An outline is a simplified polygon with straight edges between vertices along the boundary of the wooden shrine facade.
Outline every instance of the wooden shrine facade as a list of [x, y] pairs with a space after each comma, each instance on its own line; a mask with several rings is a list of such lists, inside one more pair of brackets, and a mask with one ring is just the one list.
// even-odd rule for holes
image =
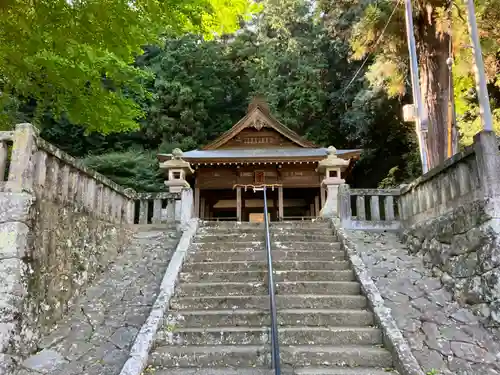
[[[263, 203], [262, 192], [253, 190], [252, 186], [269, 185], [267, 197], [271, 220], [284, 220], [317, 217], [326, 200], [326, 190], [321, 185], [326, 176], [324, 171], [318, 168], [318, 163], [328, 157], [328, 149], [319, 147], [304, 139], [276, 120], [270, 113], [264, 102], [255, 99], [250, 105], [246, 116], [225, 133], [203, 149], [179, 153], [174, 157], [167, 155], [158, 155], [159, 161], [164, 168], [173, 170], [177, 163], [190, 163], [185, 177], [186, 183], [194, 189], [194, 215], [202, 219], [215, 220], [262, 221]], [[349, 173], [354, 161], [359, 158], [360, 150], [335, 150], [337, 156], [347, 163], [342, 175]], [[169, 179], [174, 178], [170, 171]]]

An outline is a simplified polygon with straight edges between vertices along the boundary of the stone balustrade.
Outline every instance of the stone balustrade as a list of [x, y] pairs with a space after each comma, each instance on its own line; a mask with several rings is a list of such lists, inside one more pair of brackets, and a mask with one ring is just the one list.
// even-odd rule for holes
[[374, 230], [396, 230], [400, 228], [398, 201], [400, 193], [400, 189], [350, 189], [348, 185], [344, 184], [339, 186], [338, 200], [339, 198], [339, 214], [341, 221], [343, 227], [347, 229]]
[[[160, 192], [156, 193], [138, 193], [131, 189], [124, 188], [103, 175], [87, 167], [81, 162], [39, 137], [37, 130], [30, 124], [18, 124], [15, 131], [8, 131], [0, 132], [0, 191], [11, 192], [33, 192], [37, 198], [63, 204], [69, 204], [100, 219], [114, 223], [133, 224], [153, 224], [179, 222], [181, 218], [181, 193]], [[17, 147], [9, 159], [9, 146], [15, 143]], [[184, 211], [189, 210], [184, 202]]]
[[130, 189], [125, 189], [104, 176], [86, 167], [80, 162], [37, 136], [36, 141], [37, 150], [34, 156], [33, 190], [37, 198], [54, 201], [63, 204], [71, 204], [82, 210], [99, 218], [114, 223], [134, 224], [136, 192]]
[[137, 219], [137, 223], [142, 224], [172, 223], [176, 221], [180, 221], [180, 212], [182, 208], [181, 193], [160, 192], [156, 193], [140, 193], [136, 194], [136, 209], [139, 213]]
[[474, 146], [470, 146], [446, 161], [440, 166], [430, 171], [410, 184], [402, 187], [400, 200], [401, 218], [407, 226], [445, 214], [457, 207], [471, 202], [481, 197], [483, 193], [479, 175], [478, 163]]

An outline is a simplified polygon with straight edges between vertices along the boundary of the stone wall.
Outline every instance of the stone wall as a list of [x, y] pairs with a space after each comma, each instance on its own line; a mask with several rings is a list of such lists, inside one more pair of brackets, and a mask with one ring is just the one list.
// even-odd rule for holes
[[497, 138], [493, 133], [483, 132], [476, 136], [474, 145], [449, 160], [442, 166], [432, 170], [409, 186], [403, 188], [400, 203], [400, 209], [405, 230], [403, 238], [412, 253], [423, 254], [426, 263], [451, 291], [458, 302], [470, 305], [481, 315], [490, 319], [492, 325], [500, 325], [500, 196], [500, 158]]
[[[123, 245], [128, 241], [128, 224], [134, 224], [135, 192], [127, 191], [103, 176], [81, 165], [78, 161], [44, 141], [30, 124], [17, 125], [15, 132], [0, 132], [0, 166], [8, 171], [0, 186], [0, 374], [16, 356], [23, 356], [36, 349], [40, 335], [48, 331], [61, 317], [88, 285], [122, 250]], [[3, 162], [7, 154], [7, 141], [13, 146], [9, 164]]]

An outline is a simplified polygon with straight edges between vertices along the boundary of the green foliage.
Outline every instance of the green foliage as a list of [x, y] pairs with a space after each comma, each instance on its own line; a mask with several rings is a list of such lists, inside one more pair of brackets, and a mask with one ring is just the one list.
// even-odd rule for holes
[[149, 88], [153, 95], [147, 110], [147, 120], [143, 122], [142, 130], [148, 138], [153, 139], [162, 144], [160, 148], [161, 152], [168, 152], [177, 147], [186, 150], [194, 148], [217, 136], [243, 116], [248, 94], [245, 88], [245, 76], [231, 60], [229, 47], [219, 41], [205, 41], [201, 37], [189, 34], [180, 38], [168, 39], [162, 49], [149, 49], [141, 59], [140, 65], [154, 73], [155, 77]]
[[38, 122], [48, 109], [57, 119], [64, 113], [72, 123], [83, 125], [88, 132], [98, 131], [104, 134], [134, 130], [138, 128], [137, 120], [143, 117], [143, 110], [133, 97], [144, 98], [147, 94], [141, 81], [150, 78], [150, 73], [133, 65], [135, 57], [142, 54], [142, 46], [159, 40], [160, 35], [172, 35], [195, 30], [212, 38], [217, 33], [232, 32], [238, 28], [240, 15], [246, 15], [257, 7], [246, 0], [137, 0], [133, 2], [126, 0], [42, 0], [36, 1], [10, 0], [2, 2], [0, 10], [0, 106], [3, 110], [3, 121], [11, 121], [16, 118], [15, 101], [36, 101], [34, 121]]
[[[74, 156], [85, 158], [87, 164], [121, 184], [142, 191], [161, 190], [163, 186], [154, 155], [158, 151], [169, 152], [176, 147], [186, 150], [201, 147], [227, 129], [244, 115], [251, 97], [257, 93], [265, 96], [273, 113], [285, 124], [320, 145], [342, 148], [362, 148], [366, 151], [354, 171], [354, 184], [361, 187], [374, 187], [395, 167], [385, 184], [398, 184], [419, 172], [412, 126], [401, 122], [401, 98], [390, 98], [385, 91], [370, 86], [365, 76], [366, 69], [347, 87], [360, 65], [359, 61], [351, 61], [351, 49], [348, 39], [350, 28], [361, 8], [349, 7], [342, 18], [333, 19], [314, 12], [308, 0], [265, 0], [260, 3], [263, 9], [236, 34], [224, 35], [210, 40], [195, 33], [186, 33], [181, 36], [169, 35], [162, 37], [162, 44], [143, 46], [144, 53], [136, 57], [133, 68], [140, 71], [140, 93], [124, 84], [123, 95], [132, 100], [144, 116], [132, 130], [117, 134], [88, 133], [90, 127], [76, 121], [66, 112], [59, 118], [54, 118], [52, 110], [41, 111], [37, 100], [25, 101], [16, 105], [17, 117], [29, 120], [37, 111], [43, 137]], [[337, 10], [349, 1], [334, 4]], [[130, 151], [138, 146], [146, 151]], [[103, 124], [94, 123], [95, 130]]]
[[[451, 8], [448, 1], [441, 0], [432, 2], [420, 0], [413, 2], [414, 30], [419, 58], [420, 79], [424, 93], [423, 97], [429, 114], [430, 126], [428, 145], [434, 165], [445, 157], [447, 123], [448, 69], [445, 61], [449, 56], [449, 37], [451, 36], [453, 45], [452, 56], [454, 60], [453, 68], [457, 117], [463, 144], [470, 144], [473, 135], [481, 129], [475, 90], [472, 53], [466, 18], [465, 2], [454, 2]], [[403, 96], [409, 92], [410, 84], [408, 66], [408, 51], [404, 19], [404, 5], [390, 0], [371, 2], [364, 0], [344, 0], [340, 1], [322, 0], [319, 7], [326, 13], [330, 26], [330, 34], [348, 41], [353, 53], [351, 58], [359, 60], [369, 56], [367, 77], [373, 87], [382, 88], [392, 97]], [[475, 2], [486, 71], [493, 94], [492, 107], [494, 111], [495, 130], [500, 133], [500, 118], [498, 112], [500, 101], [495, 97], [499, 80], [498, 55], [500, 48], [500, 0], [480, 0]]]
[[134, 149], [124, 152], [111, 152], [99, 155], [90, 155], [83, 159], [84, 164], [100, 173], [105, 175], [115, 182], [122, 186], [131, 188], [137, 191], [145, 191], [149, 192], [164, 191], [165, 187], [163, 183], [164, 177], [159, 169], [159, 165], [154, 152], [146, 152]]

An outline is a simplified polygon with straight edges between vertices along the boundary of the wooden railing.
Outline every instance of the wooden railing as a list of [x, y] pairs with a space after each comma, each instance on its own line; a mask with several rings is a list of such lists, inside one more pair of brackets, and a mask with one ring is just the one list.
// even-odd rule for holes
[[376, 230], [396, 230], [400, 228], [398, 201], [400, 194], [400, 189], [350, 189], [348, 185], [340, 185], [338, 197], [339, 201], [338, 206], [341, 225], [347, 229]]

